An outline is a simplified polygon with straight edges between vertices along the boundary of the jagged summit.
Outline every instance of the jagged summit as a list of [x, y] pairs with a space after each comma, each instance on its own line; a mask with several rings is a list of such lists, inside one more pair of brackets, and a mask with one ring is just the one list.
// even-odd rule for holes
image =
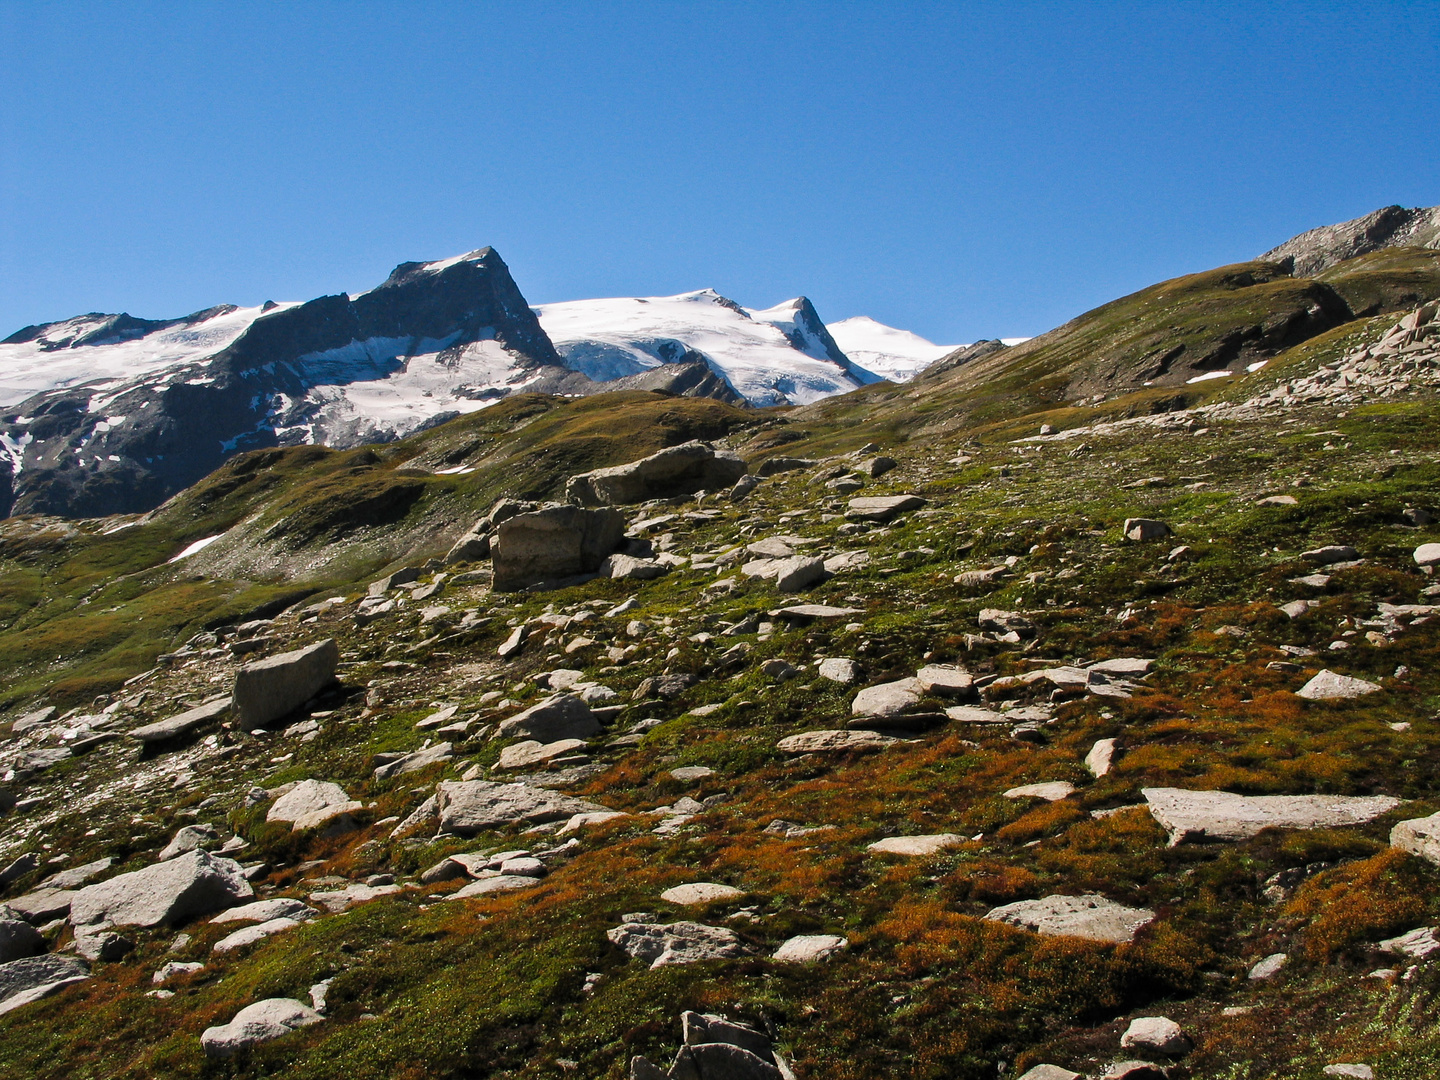
[[1393, 204], [1356, 219], [1309, 230], [1264, 253], [1259, 259], [1273, 261], [1292, 259], [1296, 276], [1310, 276], [1346, 260], [1385, 248], [1402, 247], [1440, 248], [1440, 206], [1408, 209]]

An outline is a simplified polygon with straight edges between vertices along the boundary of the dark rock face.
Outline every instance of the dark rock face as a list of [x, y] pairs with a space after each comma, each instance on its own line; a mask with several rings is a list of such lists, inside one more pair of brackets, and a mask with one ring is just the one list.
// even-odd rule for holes
[[[401, 264], [380, 287], [356, 297], [329, 296], [259, 316], [230, 346], [204, 359], [104, 389], [77, 387], [37, 393], [0, 420], [0, 431], [22, 447], [19, 473], [9, 458], [0, 467], [0, 511], [89, 516], [148, 510], [212, 471], [234, 453], [263, 447], [317, 441], [343, 446], [388, 437], [358, 418], [353, 432], [333, 420], [325, 438], [315, 438], [324, 403], [306, 397], [315, 386], [340, 386], [401, 371], [416, 354], [439, 355], [429, 362], [459, 363], [467, 347], [491, 341], [511, 357], [518, 378], [561, 361], [498, 254], [489, 247], [452, 261]], [[133, 319], [129, 315], [71, 320], [76, 326], [28, 327], [10, 338], [10, 343], [44, 340], [47, 350], [127, 340], [173, 324]], [[477, 396], [498, 396], [492, 387]]]
[[1397, 205], [1382, 208], [1357, 219], [1306, 231], [1259, 257], [1263, 260], [1272, 261], [1292, 260], [1295, 276], [1312, 276], [1345, 260], [1385, 248], [1406, 246], [1413, 247], [1440, 248], [1440, 207], [1406, 209]]

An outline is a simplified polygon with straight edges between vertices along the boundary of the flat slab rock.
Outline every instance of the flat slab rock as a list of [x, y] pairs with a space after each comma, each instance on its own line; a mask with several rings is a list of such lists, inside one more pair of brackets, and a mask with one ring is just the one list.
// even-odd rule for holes
[[515, 891], [533, 887], [539, 883], [540, 879], [533, 876], [502, 873], [498, 876], [488, 877], [471, 883], [448, 895], [445, 899], [466, 899]]
[[280, 918], [299, 920], [314, 918], [319, 913], [299, 899], [286, 897], [257, 901], [224, 911], [208, 920], [213, 924], [222, 924], [234, 922], [265, 922]]
[[257, 1002], [240, 1010], [229, 1023], [208, 1028], [201, 1034], [201, 1043], [206, 1056], [220, 1058], [231, 1057], [256, 1044], [278, 1038], [300, 1028], [320, 1022], [323, 1018], [319, 1013], [295, 999], [275, 998]]
[[294, 831], [315, 827], [340, 814], [360, 809], [362, 804], [351, 799], [338, 784], [306, 778], [276, 800], [266, 815], [267, 822], [290, 822]]
[[1380, 685], [1361, 679], [1340, 675], [1326, 669], [1318, 673], [1296, 692], [1297, 696], [1309, 700], [1338, 700], [1353, 699], [1383, 690]]
[[570, 739], [587, 739], [599, 734], [602, 727], [587, 703], [577, 696], [563, 693], [547, 699], [501, 722], [497, 729], [497, 736], [503, 738], [521, 738], [545, 744]]
[[845, 937], [837, 935], [799, 935], [786, 940], [771, 957], [774, 961], [790, 963], [809, 963], [826, 961], [848, 949], [849, 943]]
[[89, 977], [89, 967], [82, 960], [54, 954], [47, 954], [13, 960], [0, 965], [0, 1004], [16, 997], [60, 982]]
[[76, 926], [105, 922], [113, 925], [154, 926], [179, 923], [190, 917], [209, 914], [253, 898], [254, 893], [239, 864], [232, 860], [212, 855], [204, 850], [195, 850], [170, 860], [84, 887], [76, 892], [70, 903], [70, 922]]
[[232, 701], [229, 695], [225, 695], [161, 721], [139, 727], [131, 730], [129, 736], [146, 744], [163, 742], [181, 737], [207, 725], [226, 715], [232, 707]]
[[1025, 785], [1009, 789], [1003, 793], [1003, 797], [1012, 799], [1031, 798], [1037, 798], [1050, 802], [1058, 801], [1066, 798], [1075, 792], [1075, 786], [1066, 781], [1057, 781]]
[[983, 917], [988, 920], [1003, 922], [1046, 936], [1070, 936], [1105, 942], [1128, 942], [1133, 940], [1137, 930], [1154, 920], [1154, 912], [1148, 909], [1128, 907], [1096, 894], [1077, 896], [1053, 895], [1042, 899], [1022, 901], [994, 908]]
[[1248, 796], [1221, 791], [1193, 791], [1175, 788], [1147, 788], [1142, 790], [1152, 816], [1169, 833], [1171, 846], [1184, 842], [1244, 840], [1254, 836], [1265, 828], [1314, 829], [1354, 825], [1368, 822], [1401, 804], [1401, 800], [1388, 796], [1301, 795], [1297, 796]]
[[368, 886], [362, 883], [355, 883], [338, 890], [317, 892], [310, 894], [310, 899], [333, 913], [343, 912], [363, 902], [399, 892], [401, 887], [397, 885]]
[[439, 784], [436, 795], [441, 827], [445, 831], [466, 835], [486, 829], [523, 822], [537, 824], [564, 819], [580, 814], [606, 812], [607, 807], [518, 782], [509, 784], [478, 781], [444, 781]]
[[849, 501], [845, 517], [851, 520], [861, 520], [887, 523], [902, 514], [927, 506], [927, 500], [918, 496], [908, 494], [884, 497], [858, 497]]
[[626, 923], [607, 931], [607, 938], [633, 958], [649, 962], [651, 968], [711, 960], [740, 958], [749, 955], [749, 951], [735, 933], [729, 929], [691, 922], [679, 922], [670, 924]]
[[965, 837], [955, 834], [943, 833], [921, 836], [910, 836], [890, 837], [869, 844], [867, 850], [876, 853], [906, 856], [928, 856], [933, 855], [944, 849], [966, 843]]
[[1393, 826], [1390, 836], [1390, 843], [1393, 847], [1410, 853], [1440, 866], [1440, 812], [1428, 817], [1404, 820]]
[[917, 707], [921, 691], [919, 684], [915, 678], [906, 678], [865, 688], [856, 694], [851, 707], [852, 715], [861, 717], [898, 715]]
[[666, 890], [661, 893], [661, 899], [669, 903], [681, 905], [700, 905], [738, 899], [746, 895], [743, 890], [727, 885], [716, 883], [701, 882], [683, 884]]
[[857, 730], [822, 730], [803, 733], [781, 739], [776, 747], [783, 752], [797, 754], [820, 752], [838, 752], [883, 749], [902, 740], [871, 731]]

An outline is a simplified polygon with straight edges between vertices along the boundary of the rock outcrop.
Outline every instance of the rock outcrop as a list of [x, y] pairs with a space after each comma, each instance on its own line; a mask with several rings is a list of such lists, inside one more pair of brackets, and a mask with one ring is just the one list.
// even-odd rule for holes
[[604, 559], [614, 551], [623, 538], [625, 525], [623, 514], [611, 508], [587, 509], [570, 505], [554, 505], [508, 518], [500, 524], [491, 542], [494, 588], [498, 591], [517, 591], [527, 587], [597, 573]]
[[746, 472], [746, 465], [738, 455], [724, 451], [718, 451], [704, 441], [691, 441], [664, 450], [624, 465], [592, 471], [571, 477], [566, 488], [566, 498], [583, 506], [623, 505], [695, 493], [700, 490], [715, 491], [731, 488]]
[[294, 651], [283, 653], [244, 665], [236, 674], [232, 693], [236, 712], [241, 721], [250, 726], [262, 726], [289, 715], [333, 682], [339, 655], [338, 643], [332, 638]]

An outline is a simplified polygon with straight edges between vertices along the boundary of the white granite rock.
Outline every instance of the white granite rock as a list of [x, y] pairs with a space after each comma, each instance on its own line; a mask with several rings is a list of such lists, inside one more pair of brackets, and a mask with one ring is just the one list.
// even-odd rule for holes
[[1100, 941], [1125, 942], [1133, 940], [1136, 932], [1154, 919], [1154, 912], [1148, 909], [1127, 907], [1096, 894], [1077, 896], [1053, 895], [1042, 899], [1022, 901], [994, 908], [983, 917], [988, 920], [1005, 922], [1046, 936], [1071, 936]]
[[1270, 827], [1297, 829], [1331, 828], [1365, 823], [1400, 805], [1401, 800], [1387, 796], [1302, 795], [1296, 796], [1247, 796], [1221, 791], [1193, 791], [1175, 788], [1147, 788], [1142, 791], [1152, 815], [1169, 833], [1171, 846], [1188, 841], [1230, 841], [1247, 839]]
[[320, 1022], [323, 1018], [316, 1012], [295, 999], [275, 998], [260, 1001], [241, 1009], [229, 1023], [208, 1028], [201, 1034], [201, 1041], [205, 1054], [210, 1057], [228, 1058], [256, 1044], [278, 1038], [302, 1027]]

